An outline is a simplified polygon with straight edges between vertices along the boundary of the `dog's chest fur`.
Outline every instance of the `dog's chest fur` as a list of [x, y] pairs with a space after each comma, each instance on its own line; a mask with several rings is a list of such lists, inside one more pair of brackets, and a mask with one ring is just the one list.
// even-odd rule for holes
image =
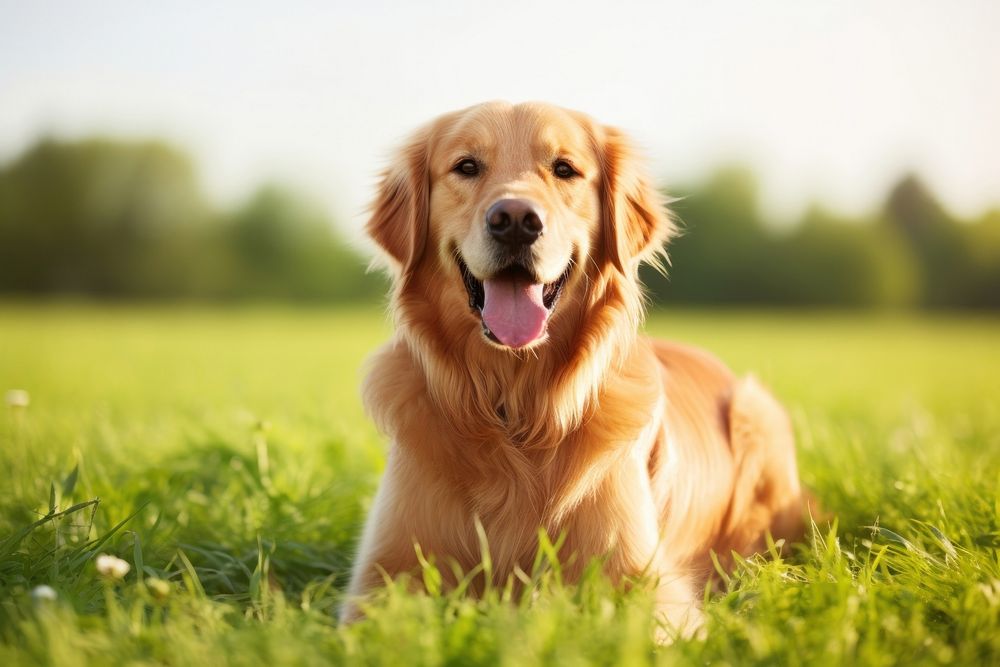
[[[641, 570], [655, 546], [657, 529], [649, 488], [649, 454], [661, 430], [663, 396], [655, 365], [635, 360], [607, 377], [580, 422], [566, 432], [557, 427], [543, 402], [546, 391], [536, 391], [537, 409], [525, 401], [506, 401], [503, 386], [488, 400], [468, 401], [464, 415], [443, 408], [432, 399], [435, 387], [428, 387], [425, 375], [404, 350], [390, 347], [377, 357], [371, 378], [379, 378], [379, 386], [367, 386], [366, 397], [374, 418], [394, 439], [394, 448], [435, 483], [416, 492], [432, 497], [439, 523], [414, 526], [414, 537], [425, 551], [448, 553], [467, 571], [481, 560], [477, 520], [485, 531], [497, 578], [504, 578], [516, 568], [529, 569], [537, 548], [539, 526], [555, 541], [563, 531], [567, 536], [560, 556], [569, 560], [568, 568], [582, 567], [591, 556], [611, 556]], [[580, 521], [605, 524], [599, 527], [578, 525]]]

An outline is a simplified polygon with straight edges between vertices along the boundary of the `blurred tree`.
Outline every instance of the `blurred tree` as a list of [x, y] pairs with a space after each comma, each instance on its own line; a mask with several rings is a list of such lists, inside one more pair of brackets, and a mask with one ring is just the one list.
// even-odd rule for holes
[[698, 303], [750, 303], [770, 300], [763, 288], [761, 253], [765, 251], [768, 241], [759, 213], [756, 179], [748, 168], [731, 166], [719, 170], [700, 186], [681, 190], [683, 196], [671, 206], [679, 220], [681, 231], [669, 249], [670, 267], [667, 277], [648, 267], [643, 270], [643, 278], [651, 292], [658, 300], [669, 302]]
[[300, 300], [353, 300], [384, 292], [386, 286], [379, 277], [367, 274], [365, 264], [358, 255], [334, 237], [329, 222], [318, 208], [274, 185], [269, 185], [258, 190], [252, 199], [227, 219], [226, 230], [237, 267], [238, 284], [231, 285], [233, 295]]
[[925, 306], [953, 306], [968, 305], [967, 290], [975, 280], [969, 251], [958, 223], [951, 218], [922, 181], [912, 174], [902, 178], [891, 190], [884, 207], [884, 216], [889, 226], [899, 231], [910, 247], [917, 260], [920, 278], [920, 292]]
[[45, 139], [0, 170], [0, 290], [8, 292], [80, 294], [137, 298], [182, 298], [357, 299], [385, 291], [385, 282], [376, 276], [366, 276], [363, 260], [335, 237], [332, 226], [320, 209], [273, 185], [260, 189], [249, 202], [230, 215], [215, 212], [203, 197], [189, 159], [177, 150], [158, 142], [129, 142], [98, 139], [70, 142]]
[[899, 235], [871, 220], [850, 220], [837, 217], [815, 207], [806, 212], [802, 220], [787, 236], [775, 239], [771, 252], [773, 264], [764, 274], [768, 279], [767, 291], [782, 302], [803, 305], [890, 307], [912, 305], [917, 293], [917, 268], [913, 258]]
[[[363, 259], [342, 241], [320, 208], [287, 189], [269, 184], [232, 212], [213, 210], [202, 194], [189, 158], [163, 143], [93, 139], [74, 142], [42, 140], [0, 169], [0, 288], [1, 292], [48, 294], [80, 293], [105, 297], [243, 299], [318, 301], [375, 300], [388, 287], [381, 275], [366, 273]], [[848, 219], [812, 207], [795, 227], [779, 232], [762, 220], [754, 174], [739, 166], [720, 169], [672, 205], [683, 230], [670, 249], [670, 279], [645, 267], [642, 274], [655, 300], [664, 303], [822, 305], [845, 307], [890, 307], [917, 304], [929, 307], [1000, 307], [1000, 211], [991, 211], [974, 223], [955, 221], [916, 176], [906, 175], [891, 191], [878, 218]]]
[[900, 306], [914, 303], [918, 286], [917, 266], [909, 246], [899, 229], [870, 220], [846, 220], [814, 207], [790, 230], [780, 232], [765, 224], [760, 215], [756, 182], [751, 171], [742, 167], [724, 167], [699, 186], [688, 189], [672, 207], [682, 222], [682, 233], [670, 248], [671, 266], [668, 278], [646, 269], [643, 276], [657, 302], [670, 303], [767, 304], [834, 306]]
[[164, 273], [165, 265], [177, 264], [172, 271], [187, 271], [191, 250], [210, 213], [198, 187], [190, 161], [178, 152], [158, 142], [126, 143], [95, 139], [79, 142], [41, 141], [0, 172], [0, 285], [12, 291], [89, 293], [120, 296], [174, 292], [180, 276]]
[[1000, 308], [1000, 209], [995, 209], [986, 213], [975, 223], [961, 226], [961, 231], [970, 263], [971, 277], [965, 286], [964, 305], [980, 308]]

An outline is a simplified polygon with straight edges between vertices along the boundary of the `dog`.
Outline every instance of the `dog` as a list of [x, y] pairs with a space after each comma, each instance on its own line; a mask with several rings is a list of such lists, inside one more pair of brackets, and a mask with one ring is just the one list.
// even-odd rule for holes
[[674, 632], [691, 632], [701, 624], [698, 589], [712, 572], [712, 555], [749, 554], [764, 547], [766, 535], [793, 538], [802, 530], [803, 506], [791, 426], [781, 405], [753, 378], [736, 378], [721, 362], [702, 350], [638, 335], [645, 311], [639, 264], [665, 261], [664, 247], [677, 228], [626, 134], [577, 112], [539, 103], [490, 102], [443, 115], [414, 133], [382, 176], [366, 231], [380, 248], [393, 279], [391, 303], [396, 335], [371, 358], [363, 388], [365, 408], [391, 443], [386, 468], [363, 531], [341, 619], [356, 619], [363, 595], [388, 577], [418, 571], [420, 558], [432, 558], [467, 573], [481, 562], [483, 533], [492, 562], [493, 583], [502, 585], [520, 571], [530, 571], [542, 530], [565, 538], [559, 553], [565, 577], [572, 581], [594, 557], [613, 581], [653, 580], [659, 619]]

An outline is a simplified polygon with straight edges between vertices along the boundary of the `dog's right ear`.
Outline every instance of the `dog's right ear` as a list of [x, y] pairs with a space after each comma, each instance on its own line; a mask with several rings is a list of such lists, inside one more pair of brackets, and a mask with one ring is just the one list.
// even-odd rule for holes
[[428, 157], [429, 128], [423, 128], [414, 134], [397, 153], [392, 164], [382, 174], [376, 197], [369, 209], [371, 214], [365, 230], [384, 252], [398, 277], [405, 278], [413, 269], [423, 254], [429, 222], [429, 199], [430, 191]]

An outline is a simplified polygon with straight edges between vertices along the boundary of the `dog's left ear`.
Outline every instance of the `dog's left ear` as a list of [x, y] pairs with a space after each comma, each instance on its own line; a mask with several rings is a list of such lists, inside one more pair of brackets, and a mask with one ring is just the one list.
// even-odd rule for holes
[[602, 229], [607, 257], [618, 270], [627, 275], [635, 274], [641, 261], [647, 261], [663, 253], [665, 244], [676, 233], [676, 228], [666, 208], [666, 199], [654, 186], [646, 171], [644, 163], [625, 134], [616, 128], [605, 127], [601, 143], [602, 169]]
[[428, 147], [430, 127], [417, 130], [396, 154], [392, 164], [383, 172], [376, 196], [370, 207], [371, 216], [365, 228], [367, 233], [384, 251], [390, 263], [397, 271], [397, 276], [404, 279], [409, 275], [423, 254], [428, 228], [430, 186], [428, 168]]

